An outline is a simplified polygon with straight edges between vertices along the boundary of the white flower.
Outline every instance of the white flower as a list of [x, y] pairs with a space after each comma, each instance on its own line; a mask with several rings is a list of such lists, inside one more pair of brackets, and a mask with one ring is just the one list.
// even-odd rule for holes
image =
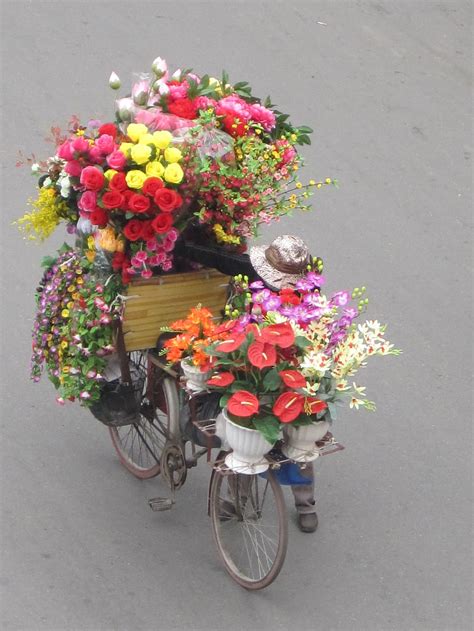
[[350, 403], [350, 409], [355, 408], [358, 410], [360, 405], [364, 405], [364, 401], [356, 398], [354, 397], [352, 397]]
[[40, 169], [40, 165], [37, 163], [35, 163], [31, 165], [31, 170], [32, 174], [35, 174], [39, 173]]
[[171, 79], [174, 81], [180, 81], [181, 79], [181, 69], [178, 69], [172, 74]]

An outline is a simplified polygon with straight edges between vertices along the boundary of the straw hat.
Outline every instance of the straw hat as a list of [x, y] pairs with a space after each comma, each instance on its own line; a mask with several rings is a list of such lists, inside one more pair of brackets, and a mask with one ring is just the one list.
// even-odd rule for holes
[[274, 240], [270, 245], [254, 246], [250, 248], [249, 255], [253, 268], [266, 284], [276, 289], [281, 289], [287, 287], [293, 287], [298, 279], [307, 272], [307, 265], [311, 262], [311, 257], [308, 248], [302, 239], [294, 235], [281, 235]]

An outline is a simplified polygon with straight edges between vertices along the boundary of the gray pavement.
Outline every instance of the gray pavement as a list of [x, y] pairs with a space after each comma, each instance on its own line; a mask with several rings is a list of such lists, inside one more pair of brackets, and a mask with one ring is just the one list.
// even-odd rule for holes
[[[292, 629], [357, 630], [469, 630], [472, 623], [472, 523], [471, 290], [470, 203], [472, 135], [470, 103], [472, 29], [470, 1], [338, 2], [27, 2], [2, 2], [3, 127], [0, 146], [2, 154], [1, 312], [2, 520], [2, 630], [99, 631]], [[42, 246], [27, 246], [10, 226], [35, 188], [32, 177], [14, 166], [17, 148], [46, 157], [50, 147], [42, 140], [52, 123], [65, 124], [70, 113], [107, 120], [114, 113], [107, 78], [113, 69], [127, 82], [131, 71], [146, 69], [156, 54], [200, 72], [219, 73], [224, 65], [233, 80], [245, 79], [292, 114], [294, 121], [315, 127], [312, 147], [305, 149], [308, 176], [339, 178], [340, 190], [324, 190], [314, 198], [314, 213], [290, 217], [262, 234], [262, 243], [281, 232], [300, 233], [325, 261], [330, 289], [367, 285], [371, 299], [369, 315], [389, 323], [388, 337], [404, 350], [402, 357], [373, 361], [362, 379], [379, 404], [374, 414], [346, 410], [333, 429], [347, 450], [326, 459], [318, 476], [320, 528], [314, 536], [298, 533], [292, 517], [287, 561], [277, 582], [261, 593], [245, 593], [227, 577], [216, 557], [206, 513], [207, 466], [192, 471], [173, 512], [152, 514], [145, 500], [164, 491], [160, 479], [140, 483], [120, 467], [105, 429], [78, 406], [56, 407], [50, 383], [32, 384], [28, 378], [34, 288], [40, 276], [39, 261], [63, 241], [61, 233]]]

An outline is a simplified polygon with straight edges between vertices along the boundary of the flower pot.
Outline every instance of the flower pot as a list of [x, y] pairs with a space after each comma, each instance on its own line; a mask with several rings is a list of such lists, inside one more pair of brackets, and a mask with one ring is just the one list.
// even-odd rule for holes
[[226, 427], [227, 421], [222, 410], [216, 418], [216, 423], [215, 434], [221, 441], [221, 448], [225, 450], [229, 450], [230, 448], [226, 435]]
[[225, 464], [231, 469], [239, 473], [246, 474], [254, 474], [261, 473], [267, 470], [269, 465], [264, 456], [274, 445], [269, 443], [258, 430], [243, 427], [234, 422], [229, 418], [225, 409], [222, 412], [226, 422], [226, 439], [233, 452], [227, 455], [225, 459]]
[[298, 462], [309, 462], [316, 459], [319, 455], [319, 451], [315, 443], [323, 438], [326, 434], [329, 428], [329, 422], [324, 419], [304, 426], [295, 427], [288, 424], [285, 428], [285, 441], [282, 450], [284, 454], [292, 460]]
[[198, 392], [205, 390], [207, 381], [211, 375], [211, 371], [202, 372], [200, 368], [194, 365], [186, 360], [181, 360], [181, 366], [186, 382], [187, 387], [193, 391]]

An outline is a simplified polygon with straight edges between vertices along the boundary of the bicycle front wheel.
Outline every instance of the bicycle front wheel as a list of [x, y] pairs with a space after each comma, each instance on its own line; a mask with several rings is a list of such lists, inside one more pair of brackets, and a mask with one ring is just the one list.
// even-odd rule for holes
[[282, 490], [273, 473], [269, 470], [264, 478], [259, 475], [247, 475], [235, 473], [226, 470], [214, 472], [210, 490], [210, 514], [213, 534], [219, 555], [227, 571], [238, 584], [249, 590], [257, 590], [268, 586], [278, 575], [283, 565], [286, 554], [288, 539], [288, 521], [286, 507]]

